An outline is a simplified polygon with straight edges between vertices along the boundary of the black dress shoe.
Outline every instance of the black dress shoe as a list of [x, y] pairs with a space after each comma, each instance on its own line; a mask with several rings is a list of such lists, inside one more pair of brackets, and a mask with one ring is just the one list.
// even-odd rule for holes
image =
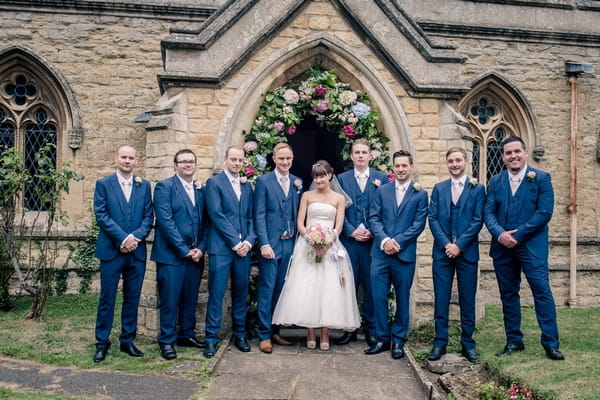
[[477, 363], [481, 360], [480, 359], [479, 355], [475, 349], [476, 348], [468, 349], [467, 349], [463, 347], [461, 351], [461, 355], [462, 355], [469, 361], [473, 363]]
[[144, 353], [137, 348], [133, 343], [121, 343], [120, 346], [120, 351], [125, 353], [133, 357], [143, 357]]
[[237, 349], [242, 352], [250, 352], [251, 349], [245, 337], [241, 337], [241, 338], [234, 337], [234, 344]]
[[390, 350], [390, 342], [377, 342], [377, 343], [364, 351], [365, 354], [369, 355], [373, 355], [381, 353], [381, 352]]
[[370, 347], [374, 346], [377, 342], [377, 336], [372, 334], [366, 334], [365, 337], [367, 343], [369, 347]]
[[431, 351], [427, 357], [427, 360], [433, 361], [437, 361], [438, 360], [445, 354], [446, 354], [446, 346], [437, 347], [439, 346], [434, 346]]
[[204, 348], [203, 354], [205, 358], [212, 358], [216, 353], [216, 344], [207, 342], [206, 345], [205, 350]]
[[500, 357], [510, 355], [514, 352], [521, 351], [525, 350], [525, 346], [522, 344], [518, 345], [514, 344], [507, 344], [503, 350], [502, 352], [496, 354], [497, 357]]
[[391, 353], [391, 357], [394, 359], [400, 359], [404, 357], [404, 354], [403, 345], [399, 343], [394, 343], [392, 344]]
[[357, 335], [356, 331], [350, 332], [346, 331], [340, 338], [335, 341], [335, 344], [339, 346], [348, 344], [352, 341], [356, 341], [357, 339]]
[[177, 358], [177, 354], [175, 349], [173, 345], [169, 344], [162, 344], [161, 346], [160, 344], [161, 355], [165, 360], [169, 360]]
[[105, 346], [107, 347], [98, 348], [93, 358], [93, 362], [96, 363], [103, 361], [105, 359], [108, 352], [110, 346]]
[[545, 350], [547, 357], [553, 360], [564, 360], [564, 355], [556, 348], [545, 348]]
[[205, 342], [200, 342], [197, 338], [193, 337], [188, 337], [186, 338], [177, 338], [177, 346], [184, 347], [203, 348], [207, 347]]

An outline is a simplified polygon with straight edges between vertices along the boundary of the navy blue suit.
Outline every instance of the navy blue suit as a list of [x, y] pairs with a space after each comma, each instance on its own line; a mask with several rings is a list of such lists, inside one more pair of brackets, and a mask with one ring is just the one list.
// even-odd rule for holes
[[[432, 269], [435, 298], [435, 308], [434, 315], [436, 336], [433, 346], [440, 347], [446, 346], [448, 341], [448, 316], [454, 273], [456, 272], [459, 297], [461, 325], [461, 345], [467, 349], [472, 349], [476, 346], [472, 336], [475, 326], [476, 313], [475, 308], [479, 251], [478, 234], [483, 224], [483, 210], [485, 199], [485, 189], [483, 185], [476, 183], [470, 183], [468, 178], [456, 206], [452, 202], [452, 180], [448, 179], [435, 185], [432, 192], [428, 215], [430, 229], [434, 237], [434, 243], [432, 251], [433, 262]], [[445, 254], [444, 247], [450, 243], [455, 243], [460, 249], [460, 254], [454, 258], [450, 258]]]
[[[132, 343], [136, 335], [138, 307], [145, 272], [147, 255], [145, 239], [151, 231], [153, 220], [151, 189], [148, 181], [134, 177], [129, 202], [124, 196], [116, 174], [112, 174], [97, 181], [94, 194], [94, 213], [100, 230], [96, 246], [96, 257], [100, 259], [101, 290], [99, 299], [95, 332], [97, 349], [107, 348], [111, 343], [109, 338], [112, 328], [116, 295], [120, 277], [123, 276], [123, 300], [121, 318], [122, 329], [119, 339], [121, 343], [128, 345]], [[122, 253], [120, 249], [122, 243], [130, 233], [141, 241], [132, 253]]]
[[364, 296], [363, 300], [362, 321], [366, 335], [375, 335], [374, 312], [370, 278], [371, 264], [370, 251], [373, 243], [372, 239], [364, 242], [358, 241], [350, 236], [357, 228], [361, 224], [369, 230], [369, 210], [378, 187], [388, 182], [388, 178], [385, 173], [369, 168], [369, 178], [365, 186], [364, 192], [361, 191], [355, 176], [355, 170], [351, 169], [339, 175], [338, 180], [343, 189], [352, 200], [352, 204], [346, 209], [343, 230], [340, 238], [350, 257], [354, 276], [355, 286], [358, 298], [359, 285], [362, 284]]
[[[157, 279], [160, 304], [160, 332], [158, 339], [159, 345], [172, 344], [179, 338], [195, 338], [196, 311], [199, 288], [204, 266], [204, 258], [197, 262], [187, 257], [190, 250], [197, 248], [204, 254], [207, 249], [207, 238], [204, 191], [202, 188], [194, 188], [195, 198], [195, 205], [193, 205], [180, 179], [175, 175], [157, 183], [154, 193], [154, 207], [156, 218], [155, 238], [150, 258], [157, 263]], [[179, 332], [176, 326], [179, 316]]]
[[272, 314], [282, 289], [286, 274], [289, 261], [292, 254], [296, 232], [297, 213], [301, 191], [293, 183], [300, 180], [295, 176], [289, 174], [289, 191], [286, 197], [274, 171], [257, 178], [254, 195], [254, 205], [255, 225], [259, 248], [269, 245], [275, 254], [275, 259], [269, 259], [259, 256], [259, 263], [260, 271], [258, 279], [257, 297], [258, 307], [258, 335], [260, 340], [265, 340], [270, 338], [272, 334], [278, 333], [278, 326], [271, 326]]
[[[423, 232], [426, 224], [428, 201], [427, 193], [424, 189], [418, 188], [411, 182], [400, 205], [396, 205], [396, 193], [395, 183], [383, 185], [376, 191], [374, 201], [370, 211], [370, 225], [374, 240], [371, 251], [372, 262], [371, 271], [371, 282], [375, 313], [376, 334], [379, 342], [392, 342], [404, 345], [409, 326], [409, 311], [410, 289], [412, 285], [415, 270], [417, 237]], [[396, 297], [396, 309], [395, 318], [390, 331], [388, 320], [388, 307], [387, 300], [391, 284], [394, 285]], [[402, 250], [396, 254], [388, 255], [380, 248], [382, 241], [387, 237], [396, 240]]]
[[[550, 174], [528, 166], [526, 174], [514, 196], [512, 195], [507, 170], [490, 179], [484, 213], [485, 223], [492, 235], [490, 254], [494, 261], [494, 266], [502, 300], [507, 344], [523, 345], [523, 334], [520, 329], [521, 316], [519, 291], [522, 271], [525, 276], [533, 293], [536, 316], [542, 333], [541, 344], [546, 348], [559, 348], [559, 339], [554, 300], [549, 283], [548, 258], [548, 223], [552, 217], [554, 202], [554, 196]], [[500, 236], [504, 232], [513, 229], [518, 230], [512, 235], [519, 245], [509, 250], [497, 241]]]
[[233, 335], [238, 338], [246, 337], [245, 320], [246, 316], [250, 263], [250, 252], [243, 258], [238, 256], [232, 249], [241, 242], [246, 241], [252, 245], [256, 239], [253, 221], [253, 196], [252, 189], [249, 183], [240, 184], [241, 190], [241, 197], [239, 201], [226, 174], [222, 172], [207, 181], [206, 190], [206, 204], [210, 219], [208, 254], [210, 255], [208, 284], [209, 292], [205, 327], [206, 331], [205, 338], [207, 343], [217, 344], [219, 340], [219, 333], [222, 316], [222, 304], [228, 279], [231, 274], [232, 320]]

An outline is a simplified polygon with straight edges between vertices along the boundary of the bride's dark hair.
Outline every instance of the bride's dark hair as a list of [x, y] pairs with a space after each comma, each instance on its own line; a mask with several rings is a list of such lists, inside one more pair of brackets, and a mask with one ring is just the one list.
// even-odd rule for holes
[[312, 178], [325, 176], [329, 174], [333, 175], [334, 170], [328, 162], [324, 160], [320, 160], [313, 164], [311, 174]]

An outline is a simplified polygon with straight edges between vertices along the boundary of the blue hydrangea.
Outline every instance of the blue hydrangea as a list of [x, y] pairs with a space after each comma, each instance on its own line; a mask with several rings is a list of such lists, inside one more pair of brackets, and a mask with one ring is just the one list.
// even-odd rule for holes
[[262, 155], [257, 153], [256, 158], [258, 162], [258, 168], [261, 170], [265, 169], [267, 165], [267, 161], [266, 158]]
[[362, 119], [366, 117], [369, 113], [370, 111], [370, 107], [363, 103], [359, 102], [357, 103], [351, 107], [351, 109], [355, 116]]

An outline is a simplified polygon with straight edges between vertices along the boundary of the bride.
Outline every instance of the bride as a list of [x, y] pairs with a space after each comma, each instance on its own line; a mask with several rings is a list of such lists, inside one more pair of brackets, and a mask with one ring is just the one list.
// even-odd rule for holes
[[321, 160], [314, 164], [311, 172], [315, 189], [305, 192], [302, 196], [298, 213], [298, 232], [301, 236], [296, 241], [286, 280], [273, 314], [273, 324], [308, 327], [307, 346], [310, 350], [316, 348], [315, 328], [321, 328], [320, 349], [329, 350], [329, 328], [351, 331], [360, 327], [360, 318], [355, 293], [353, 275], [349, 258], [345, 249], [339, 241], [338, 236], [343, 226], [345, 205], [345, 197], [329, 188], [333, 173], [333, 169], [327, 161]]

